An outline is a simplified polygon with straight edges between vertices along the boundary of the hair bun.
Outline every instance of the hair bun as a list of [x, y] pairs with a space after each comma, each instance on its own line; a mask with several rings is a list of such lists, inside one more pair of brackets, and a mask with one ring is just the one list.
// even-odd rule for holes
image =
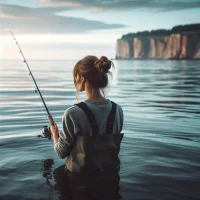
[[111, 67], [112, 63], [110, 60], [109, 61], [107, 57], [103, 56], [101, 56], [100, 59], [97, 59], [94, 64], [95, 67], [100, 70], [104, 73], [108, 73], [108, 72]]
[[103, 63], [104, 62], [108, 61], [108, 58], [104, 56], [101, 56], [100, 59]]

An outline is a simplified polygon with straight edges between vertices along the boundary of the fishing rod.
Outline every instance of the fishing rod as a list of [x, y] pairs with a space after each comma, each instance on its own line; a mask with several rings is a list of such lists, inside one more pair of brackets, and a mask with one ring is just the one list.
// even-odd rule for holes
[[[14, 39], [20, 51], [19, 52], [22, 56], [24, 60], [23, 62], [25, 63], [28, 69], [29, 73], [30, 77], [31, 76], [34, 83], [36, 87], [35, 92], [38, 92], [45, 108], [48, 115], [48, 119], [51, 125], [54, 125], [54, 121], [49, 111], [43, 98], [39, 88], [33, 75], [23, 53], [18, 42], [17, 41], [12, 31], [10, 29], [10, 32]], [[38, 137], [47, 138], [50, 140], [51, 138], [51, 132], [49, 127], [48, 126], [44, 126], [42, 130], [43, 136], [42, 135], [38, 135]]]

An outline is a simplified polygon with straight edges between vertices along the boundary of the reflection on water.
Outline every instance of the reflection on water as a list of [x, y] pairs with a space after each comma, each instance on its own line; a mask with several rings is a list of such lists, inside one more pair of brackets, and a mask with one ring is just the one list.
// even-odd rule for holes
[[121, 197], [119, 193], [119, 173], [110, 173], [101, 175], [85, 176], [73, 175], [68, 172], [64, 171], [65, 167], [64, 165], [59, 167], [54, 171], [55, 186], [54, 186], [56, 191], [59, 191], [60, 195], [60, 199], [71, 200], [117, 200], [121, 199]]
[[53, 163], [53, 159], [44, 159], [46, 160], [42, 160], [43, 164], [42, 168], [41, 169], [42, 175], [45, 179], [45, 182], [49, 188], [49, 192], [48, 197], [49, 200], [52, 199], [53, 191], [53, 184], [49, 181], [52, 180], [52, 166], [54, 162]]
[[[98, 175], [82, 176], [73, 174], [65, 169], [65, 165], [60, 166], [54, 170], [52, 175], [52, 170], [54, 162], [52, 159], [44, 159], [43, 162], [43, 166], [41, 170], [42, 175], [45, 179], [45, 184], [47, 185], [49, 193], [48, 196], [48, 200], [53, 199], [53, 193], [57, 192], [60, 200], [117, 200], [121, 199], [121, 195], [119, 193], [119, 184], [120, 178], [118, 172], [100, 174]], [[55, 182], [52, 184], [52, 176]]]

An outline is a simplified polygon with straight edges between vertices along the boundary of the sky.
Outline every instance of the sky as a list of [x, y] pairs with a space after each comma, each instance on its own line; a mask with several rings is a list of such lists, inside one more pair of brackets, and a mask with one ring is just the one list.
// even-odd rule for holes
[[27, 60], [42, 60], [75, 59], [80, 59], [87, 55], [94, 55], [99, 57], [103, 55], [109, 58], [115, 58], [116, 50], [116, 42], [122, 35], [127, 33], [148, 30], [163, 29], [170, 29], [174, 26], [187, 24], [200, 23], [200, 0], [70, 0], [72, 1], [64, 0], [0, 0], [0, 59], [5, 60], [23, 59], [22, 58], [10, 33], [10, 29], [13, 32]]

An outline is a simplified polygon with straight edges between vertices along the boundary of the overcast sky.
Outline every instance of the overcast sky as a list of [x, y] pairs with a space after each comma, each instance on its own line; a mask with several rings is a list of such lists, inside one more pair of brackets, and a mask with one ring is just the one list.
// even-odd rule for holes
[[64, 0], [0, 0], [0, 59], [21, 59], [16, 46], [9, 32], [10, 28], [13, 31], [27, 59], [80, 59], [87, 54], [91, 54], [99, 56], [104, 55], [110, 57], [115, 57], [116, 40], [124, 34], [131, 32], [164, 28], [169, 29], [176, 25], [196, 23], [200, 23], [200, 1], [194, 0], [70, 0], [72, 1]]

